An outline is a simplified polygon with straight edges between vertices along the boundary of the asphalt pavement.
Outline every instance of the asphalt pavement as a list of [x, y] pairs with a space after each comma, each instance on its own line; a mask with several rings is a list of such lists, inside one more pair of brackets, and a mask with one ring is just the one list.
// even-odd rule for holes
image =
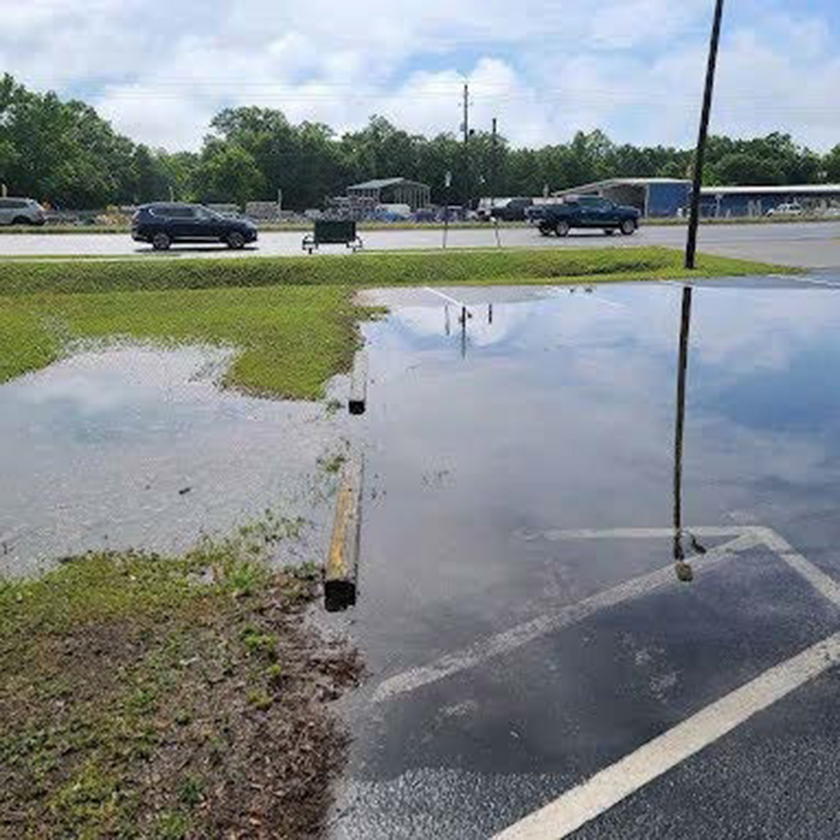
[[[840, 267], [840, 222], [826, 223], [805, 223], [702, 226], [699, 241], [701, 250], [708, 253], [813, 268]], [[151, 258], [159, 258], [149, 246], [136, 243], [126, 234], [26, 234], [0, 235], [0, 260], [4, 256], [62, 256], [66, 255], [129, 256], [145, 255]], [[543, 237], [534, 228], [502, 228], [499, 232], [503, 247], [581, 248], [652, 245], [679, 248], [684, 247], [686, 232], [683, 226], [644, 226], [632, 237], [614, 236], [608, 237], [599, 232], [575, 232], [567, 238]], [[263, 232], [255, 248], [233, 253], [223, 246], [176, 246], [167, 254], [183, 258], [213, 255], [231, 257], [254, 255], [276, 256], [301, 254], [302, 232]], [[367, 250], [416, 250], [439, 249], [443, 244], [443, 231], [439, 229], [363, 231], [362, 236]], [[453, 229], [448, 232], [448, 248], [497, 247], [494, 229], [488, 228]], [[347, 253], [343, 246], [324, 246], [321, 253]]]
[[[331, 825], [334, 840], [504, 840], [726, 838], [828, 838], [840, 835], [836, 804], [840, 727], [836, 710], [840, 675], [840, 524], [840, 396], [830, 383], [840, 351], [840, 282], [829, 273], [820, 276], [699, 283], [686, 321], [682, 283], [652, 283], [584, 288], [444, 289], [467, 306], [471, 317], [460, 323], [460, 307], [421, 289], [370, 293], [366, 298], [389, 306], [389, 318], [364, 325], [370, 372], [367, 414], [353, 428], [366, 456], [359, 602], [342, 621], [363, 652], [370, 676], [344, 707], [354, 734], [351, 766]], [[685, 411], [679, 412], [678, 354], [684, 338], [688, 349]], [[685, 430], [684, 447], [674, 446], [680, 416]], [[692, 568], [690, 583], [680, 572], [680, 562]]]

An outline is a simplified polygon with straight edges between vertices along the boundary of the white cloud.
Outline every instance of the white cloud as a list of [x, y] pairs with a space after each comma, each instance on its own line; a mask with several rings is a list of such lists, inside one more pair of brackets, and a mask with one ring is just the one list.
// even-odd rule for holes
[[[121, 130], [144, 142], [171, 147], [198, 147], [213, 113], [230, 104], [255, 104], [283, 109], [292, 120], [317, 119], [340, 129], [360, 127], [376, 112], [416, 132], [458, 131], [460, 86], [467, 77], [473, 88], [472, 124], [485, 127], [498, 115], [502, 132], [518, 145], [535, 145], [567, 139], [577, 130], [602, 127], [620, 142], [690, 144], [695, 133], [710, 14], [709, 0], [603, 0], [598, 5], [561, 0], [547, 4], [542, 0], [467, 0], [405, 4], [384, 0], [339, 4], [331, 0], [311, 0], [304, 4], [279, 4], [265, 0], [189, 0], [157, 7], [135, 0], [92, 0], [83, 6], [64, 0], [32, 0], [25, 4], [4, 3], [0, 45], [0, 64], [27, 83], [87, 97]], [[840, 80], [840, 67], [829, 23], [823, 17], [779, 11], [777, 0], [766, 0], [761, 13], [748, 17], [752, 3], [729, 8], [721, 59], [713, 129], [736, 134], [764, 133], [780, 128], [823, 150], [840, 141], [840, 116], [829, 105]]]

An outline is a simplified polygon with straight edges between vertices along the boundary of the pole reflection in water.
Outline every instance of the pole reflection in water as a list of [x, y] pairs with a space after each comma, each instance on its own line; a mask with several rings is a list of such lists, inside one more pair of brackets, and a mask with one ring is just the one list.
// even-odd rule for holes
[[466, 308], [463, 308], [460, 320], [461, 324], [461, 355], [462, 359], [466, 357], [467, 347], [467, 312]]
[[[690, 564], [686, 561], [682, 543], [683, 534], [682, 517], [682, 469], [687, 371], [693, 289], [687, 285], [683, 290], [679, 350], [675, 439], [674, 476], [674, 508], [673, 513], [674, 525], [673, 552], [676, 575], [681, 582], [691, 582], [693, 578], [693, 570]], [[697, 549], [702, 551], [702, 547], [696, 545]]]

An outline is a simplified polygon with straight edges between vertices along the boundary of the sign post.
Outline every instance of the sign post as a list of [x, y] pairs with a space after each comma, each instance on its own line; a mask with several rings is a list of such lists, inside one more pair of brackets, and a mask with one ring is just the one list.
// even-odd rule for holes
[[447, 171], [444, 178], [445, 194], [444, 224], [443, 241], [443, 248], [446, 249], [447, 245], [450, 206], [450, 191], [452, 180], [452, 175], [451, 171]]

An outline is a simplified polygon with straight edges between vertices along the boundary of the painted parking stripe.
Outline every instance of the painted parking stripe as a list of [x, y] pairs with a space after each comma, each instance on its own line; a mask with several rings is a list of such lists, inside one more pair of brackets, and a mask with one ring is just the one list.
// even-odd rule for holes
[[[523, 534], [526, 540], [543, 539], [553, 541], [569, 540], [626, 539], [646, 539], [671, 538], [675, 535], [673, 527], [667, 528], [639, 528], [585, 529], [555, 529]], [[752, 532], [754, 526], [742, 525], [731, 526], [699, 526], [682, 529], [684, 532], [700, 537], [733, 537], [742, 535]]]
[[836, 665], [840, 662], [840, 633], [833, 635], [780, 664], [771, 668], [750, 682], [719, 700], [561, 796], [551, 803], [498, 834], [494, 840], [561, 840], [654, 780], [705, 748], [754, 716]]
[[[373, 703], [383, 702], [475, 667], [489, 660], [517, 649], [537, 639], [578, 623], [600, 611], [647, 595], [665, 586], [677, 583], [673, 563], [666, 567], [628, 581], [578, 602], [509, 629], [447, 655], [428, 665], [412, 669], [388, 678], [379, 685], [372, 698]], [[739, 528], [738, 537], [723, 545], [711, 549], [705, 554], [691, 559], [696, 569], [708, 568], [758, 544], [758, 539], [750, 529]], [[673, 535], [673, 529], [647, 529], [657, 531], [656, 536]], [[706, 529], [694, 529], [691, 533], [700, 533]], [[725, 536], [731, 536], [733, 529], [728, 529]]]
[[840, 585], [834, 580], [793, 548], [780, 534], [771, 528], [761, 527], [753, 527], [753, 531], [759, 539], [778, 555], [786, 564], [801, 576], [820, 594], [835, 605], [840, 607]]
[[801, 283], [805, 283], [810, 285], [814, 285], [831, 288], [840, 288], [840, 284], [834, 282], [819, 280], [812, 277], [806, 277], [788, 276], [786, 279]]
[[459, 300], [438, 290], [428, 287], [424, 287], [424, 291], [425, 291], [440, 298], [449, 303], [465, 309], [467, 308], [466, 304]]

